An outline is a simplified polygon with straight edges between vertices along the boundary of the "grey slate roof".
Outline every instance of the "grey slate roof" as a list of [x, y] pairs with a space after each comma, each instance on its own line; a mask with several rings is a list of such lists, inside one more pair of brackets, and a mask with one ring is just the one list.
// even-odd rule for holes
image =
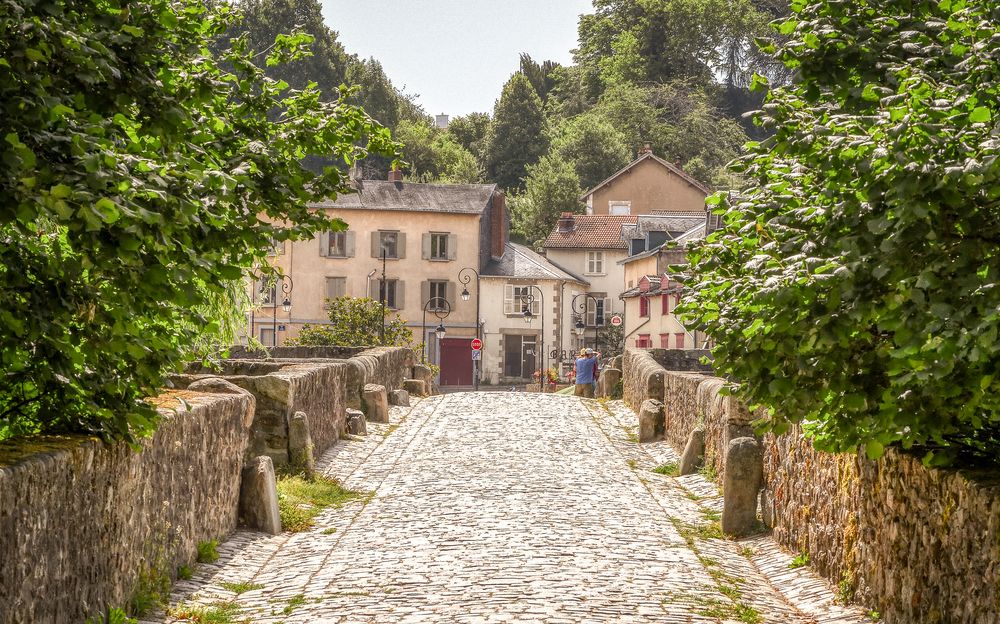
[[623, 237], [627, 239], [637, 237], [644, 237], [647, 232], [670, 232], [673, 239], [699, 226], [704, 227], [706, 220], [706, 213], [676, 213], [671, 215], [644, 215], [637, 217], [637, 222], [630, 224], [626, 224], [622, 226]]
[[488, 205], [496, 189], [496, 185], [475, 184], [427, 184], [408, 182], [393, 182], [382, 180], [361, 180], [359, 191], [338, 196], [335, 201], [323, 201], [312, 206], [319, 208], [357, 209], [455, 213], [462, 214], [482, 214]]
[[482, 271], [482, 277], [502, 277], [526, 279], [542, 279], [572, 281], [587, 285], [589, 282], [569, 272], [542, 256], [519, 244], [507, 242], [504, 254], [500, 260], [491, 260]]

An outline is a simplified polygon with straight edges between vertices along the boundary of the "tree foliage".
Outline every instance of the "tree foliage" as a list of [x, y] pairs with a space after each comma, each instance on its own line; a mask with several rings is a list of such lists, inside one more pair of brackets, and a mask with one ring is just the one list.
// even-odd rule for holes
[[543, 130], [545, 122], [542, 109], [542, 102], [531, 83], [522, 73], [518, 72], [505, 84], [500, 98], [496, 104], [485, 142], [484, 153], [484, 162], [488, 178], [508, 190], [523, 190], [523, 179], [527, 172], [527, 166], [537, 161], [545, 151], [547, 147]]
[[604, 118], [589, 112], [563, 121], [552, 132], [550, 154], [557, 159], [571, 164], [577, 174], [580, 186], [585, 189], [590, 189], [626, 165], [631, 159], [631, 152], [624, 134]]
[[484, 141], [491, 121], [489, 114], [473, 112], [467, 115], [454, 118], [449, 123], [447, 130], [448, 134], [461, 146], [475, 156], [481, 164], [483, 160]]
[[[308, 346], [411, 346], [413, 342], [413, 335], [403, 319], [379, 302], [368, 298], [342, 297], [328, 300], [330, 324], [320, 325], [305, 325], [296, 338], [287, 343]], [[385, 328], [383, 336], [383, 317], [385, 321]]]
[[433, 126], [425, 120], [414, 122], [404, 121], [399, 124], [395, 138], [403, 144], [403, 157], [406, 162], [405, 171], [409, 178], [421, 182], [466, 183], [479, 183], [483, 181], [483, 172], [474, 156], [457, 142], [451, 134]]
[[562, 212], [581, 213], [584, 207], [579, 198], [582, 193], [578, 177], [572, 165], [550, 155], [542, 158], [538, 163], [529, 166], [525, 192], [515, 196], [511, 199], [511, 217], [514, 231], [530, 243], [537, 243], [545, 239], [554, 226]]
[[725, 213], [725, 228], [689, 257], [698, 269], [685, 310], [687, 321], [705, 328], [716, 341], [715, 366], [747, 401], [768, 407], [765, 427], [778, 432], [801, 422], [819, 449], [848, 450], [862, 444], [872, 458], [890, 444], [924, 448], [927, 460], [946, 461], [964, 453], [995, 461], [1000, 447], [1000, 244], [1000, 28], [1000, 7], [987, 0], [844, 2], [824, 0], [800, 4], [779, 31], [790, 38], [778, 51], [779, 58], [800, 76], [796, 85], [771, 91], [760, 119], [777, 133], [771, 140], [755, 145], [739, 165], [747, 184], [741, 193], [713, 199]]
[[156, 411], [141, 401], [161, 388], [165, 373], [180, 367], [211, 337], [227, 339], [245, 271], [265, 260], [271, 240], [308, 239], [320, 230], [344, 227], [307, 208], [308, 202], [335, 195], [345, 184], [337, 168], [314, 175], [300, 165], [301, 158], [318, 153], [351, 162], [372, 150], [392, 154], [394, 149], [387, 132], [342, 96], [327, 102], [316, 89], [290, 90], [287, 84], [266, 78], [254, 60], [271, 64], [301, 59], [308, 36], [279, 36], [265, 57], [252, 60], [246, 37], [236, 40], [218, 63], [207, 52], [210, 42], [231, 24], [231, 9], [189, 0], [108, 1], [99, 3], [8, 3], [0, 18], [0, 185], [0, 354], [4, 375], [0, 382], [0, 431], [86, 431], [129, 440], [152, 431]]

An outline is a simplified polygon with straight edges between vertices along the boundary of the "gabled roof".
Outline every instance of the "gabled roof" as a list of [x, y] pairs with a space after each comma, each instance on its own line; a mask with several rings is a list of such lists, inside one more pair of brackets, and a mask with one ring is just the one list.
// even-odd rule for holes
[[573, 215], [573, 230], [566, 232], [561, 232], [557, 224], [541, 246], [545, 248], [611, 249], [627, 249], [628, 247], [622, 236], [622, 225], [631, 223], [635, 224], [637, 217], [633, 215]]
[[468, 184], [428, 184], [408, 182], [397, 182], [381, 180], [361, 180], [358, 191], [340, 195], [333, 201], [326, 201], [311, 205], [318, 208], [356, 209], [425, 212], [436, 212], [479, 215], [483, 213], [496, 190], [496, 185]]
[[504, 254], [500, 260], [491, 260], [482, 271], [482, 277], [502, 277], [526, 279], [544, 279], [576, 282], [585, 285], [590, 285], [587, 281], [575, 275], [522, 245], [508, 242], [505, 247]]
[[679, 283], [670, 279], [669, 276], [651, 276], [647, 275], [642, 277], [650, 280], [650, 288], [644, 292], [639, 285], [622, 292], [620, 296], [621, 299], [633, 298], [640, 296], [652, 297], [657, 295], [678, 293], [683, 291], [683, 286]]
[[667, 161], [656, 156], [651, 152], [646, 152], [624, 167], [580, 196], [581, 201], [586, 201], [586, 198], [591, 195], [604, 186], [609, 184], [617, 178], [630, 170], [647, 159], [652, 159], [666, 168], [674, 174], [680, 177], [689, 184], [705, 194], [706, 196], [711, 193], [710, 189], [689, 174], [685, 172], [679, 167]]

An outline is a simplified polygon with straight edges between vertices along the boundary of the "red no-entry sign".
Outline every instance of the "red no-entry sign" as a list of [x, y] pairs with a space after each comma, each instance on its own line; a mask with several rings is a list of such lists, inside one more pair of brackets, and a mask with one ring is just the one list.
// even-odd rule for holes
[[475, 351], [478, 351], [482, 349], [482, 341], [478, 338], [471, 340], [471, 349]]

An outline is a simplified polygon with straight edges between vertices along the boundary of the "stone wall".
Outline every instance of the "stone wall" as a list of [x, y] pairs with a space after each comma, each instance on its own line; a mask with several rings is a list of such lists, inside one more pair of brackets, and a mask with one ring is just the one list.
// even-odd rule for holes
[[[761, 495], [761, 515], [777, 540], [793, 552], [806, 552], [815, 569], [858, 601], [879, 612], [886, 624], [996, 623], [1000, 612], [1000, 476], [925, 468], [917, 458], [890, 449], [879, 461], [871, 461], [861, 454], [833, 454], [816, 451], [797, 429], [783, 435], [763, 437], [765, 487]], [[719, 395], [723, 380], [691, 372], [661, 371], [668, 440], [680, 451], [692, 428], [701, 425], [705, 430], [705, 461], [722, 481], [725, 450], [729, 439], [748, 434], [751, 415], [735, 398]], [[631, 405], [649, 379], [656, 379], [646, 358], [627, 353], [623, 363], [627, 396], [630, 378], [634, 378]]]
[[240, 345], [229, 347], [229, 359], [238, 359], [242, 360], [257, 359], [348, 359], [364, 351], [369, 348], [362, 346], [287, 346], [267, 347], [265, 351], [252, 350]]
[[267, 454], [277, 467], [289, 463], [288, 436], [288, 421], [296, 411], [306, 412], [315, 453], [319, 455], [335, 443], [346, 430], [347, 389], [350, 372], [349, 363], [336, 361], [280, 361], [224, 360], [207, 367], [197, 363], [188, 368], [189, 375], [171, 376], [171, 381], [178, 387], [184, 388], [195, 380], [210, 377], [220, 377], [252, 393], [256, 399], [256, 409], [247, 458]]
[[663, 381], [664, 371], [648, 351], [635, 349], [627, 349], [623, 355], [623, 398], [626, 404], [634, 410], [638, 411], [643, 401], [649, 398], [660, 400], [663, 394]]
[[[124, 444], [108, 445], [84, 436], [50, 437], [0, 443], [0, 584], [0, 622], [14, 624], [77, 623], [109, 606], [124, 606], [132, 593], [138, 576], [154, 568], [172, 573], [178, 565], [195, 560], [197, 543], [226, 536], [236, 528], [240, 481], [254, 405], [250, 394], [205, 394], [175, 391], [156, 399], [165, 417], [154, 437], [143, 441], [139, 453]], [[185, 411], [178, 398], [191, 405], [191, 411]]]
[[711, 351], [702, 349], [693, 350], [687, 349], [650, 349], [646, 350], [664, 369], [674, 371], [688, 371], [712, 373], [713, 369], [711, 365], [702, 363], [703, 358], [711, 358]]

